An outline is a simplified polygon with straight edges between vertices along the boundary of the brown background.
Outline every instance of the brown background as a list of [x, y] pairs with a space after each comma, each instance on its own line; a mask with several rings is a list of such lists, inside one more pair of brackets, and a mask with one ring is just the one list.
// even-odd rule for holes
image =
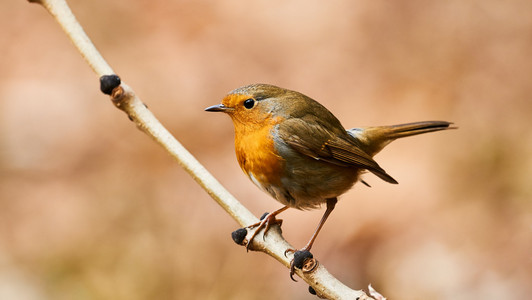
[[[258, 82], [271, 83], [300, 91], [322, 102], [348, 127], [389, 124], [432, 119], [454, 121], [461, 129], [397, 141], [376, 157], [378, 161], [401, 185], [388, 185], [372, 175], [365, 176], [372, 188], [359, 185], [344, 195], [312, 251], [342, 282], [359, 289], [371, 284], [390, 299], [526, 299], [532, 291], [532, 128], [532, 2], [526, 1], [312, 1], [86, 1], [70, 1], [72, 9], [105, 58], [179, 140], [256, 216], [281, 206], [259, 190], [241, 172], [234, 157], [232, 124], [226, 116], [203, 112], [204, 107], [219, 103], [225, 93], [241, 85]], [[98, 91], [98, 80], [49, 15], [38, 5], [20, 1], [0, 1], [0, 299], [312, 299], [304, 283], [289, 281], [287, 269], [263, 254], [247, 253], [231, 241], [229, 233], [238, 227], [161, 148], [144, 135]], [[283, 214], [284, 235], [294, 246], [303, 247], [324, 210], [305, 212], [290, 210]]]

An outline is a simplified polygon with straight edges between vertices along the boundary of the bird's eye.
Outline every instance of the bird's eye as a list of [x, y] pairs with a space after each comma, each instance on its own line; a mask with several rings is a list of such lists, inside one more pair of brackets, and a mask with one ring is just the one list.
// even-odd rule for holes
[[243, 103], [244, 107], [248, 109], [249, 109], [253, 108], [255, 104], [255, 100], [251, 98], [246, 100]]

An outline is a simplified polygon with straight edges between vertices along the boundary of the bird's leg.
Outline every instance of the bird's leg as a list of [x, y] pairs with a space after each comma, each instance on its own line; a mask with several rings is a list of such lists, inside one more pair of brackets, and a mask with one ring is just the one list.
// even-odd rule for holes
[[[337, 202], [337, 198], [328, 198], [326, 204], [326, 210], [319, 223], [316, 229], [308, 243], [301, 249], [296, 251], [295, 249], [289, 249], [285, 251], [285, 256], [287, 252], [296, 252], [294, 255], [295, 257], [297, 252], [307, 252], [307, 257], [311, 257], [310, 251], [316, 238], [327, 219], [335, 207]], [[294, 282], [293, 275], [294, 274], [296, 265], [292, 259], [291, 264], [290, 272], [290, 276]], [[299, 264], [303, 265], [303, 260], [301, 260]], [[301, 265], [296, 267], [301, 268]]]
[[245, 227], [250, 229], [256, 227], [257, 227], [247, 243], [246, 248], [247, 251], [249, 251], [249, 248], [253, 240], [258, 233], [262, 228], [265, 228], [263, 236], [264, 236], [271, 226], [273, 224], [277, 224], [281, 225], [282, 224], [282, 220], [280, 220], [276, 219], [276, 215], [277, 215], [289, 208], [289, 206], [284, 206], [284, 207], [266, 215], [262, 218], [260, 222]]
[[335, 207], [335, 206], [337, 202], [337, 198], [329, 198], [331, 199], [327, 199], [326, 206], [326, 210], [315, 231], [311, 238], [305, 247], [299, 250], [301, 251], [310, 251], [315, 240], [321, 229], [326, 221], [328, 217]]
[[[328, 217], [334, 209], [337, 202], [337, 198], [329, 198], [331, 199], [327, 199], [326, 206], [326, 210], [319, 223], [318, 226], [312, 236], [308, 243], [302, 248], [296, 251], [310, 251], [315, 240], [321, 229], [326, 221]], [[293, 249], [289, 249], [284, 253], [290, 252], [294, 252], [297, 250]]]

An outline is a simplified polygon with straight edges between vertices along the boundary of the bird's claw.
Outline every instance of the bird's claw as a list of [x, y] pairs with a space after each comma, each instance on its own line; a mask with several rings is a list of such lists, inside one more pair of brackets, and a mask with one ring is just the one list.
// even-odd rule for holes
[[263, 240], [265, 240], [265, 236], [267, 232], [273, 224], [277, 224], [281, 226], [283, 221], [280, 219], [276, 219], [275, 214], [273, 213], [266, 213], [261, 216], [260, 222], [247, 226], [246, 229], [251, 229], [257, 227], [248, 241], [246, 247], [246, 251], [249, 251], [251, 243], [261, 229], [264, 228]]
[[294, 249], [288, 248], [290, 249], [286, 249], [284, 253], [284, 256], [287, 257], [287, 253], [294, 253], [298, 250]]

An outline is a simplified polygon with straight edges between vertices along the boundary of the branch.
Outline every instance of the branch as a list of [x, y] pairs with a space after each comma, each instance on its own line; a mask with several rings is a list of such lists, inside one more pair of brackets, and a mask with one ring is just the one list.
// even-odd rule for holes
[[[41, 5], [53, 16], [94, 71], [101, 79], [102, 83], [101, 90], [111, 95], [111, 99], [115, 106], [125, 112], [137, 127], [166, 149], [170, 154], [223, 209], [236, 221], [243, 227], [256, 223], [258, 219], [223, 187], [166, 129], [147, 108], [130, 87], [120, 81], [111, 68], [96, 49], [71, 11], [65, 0], [27, 0]], [[306, 281], [320, 297], [331, 299], [357, 299], [361, 300], [370, 299], [363, 291], [353, 290], [334, 278], [317, 260], [313, 259], [306, 263], [302, 270], [296, 269], [296, 274]], [[294, 248], [282, 237], [280, 226], [272, 226], [264, 240], [261, 232], [250, 246], [251, 250], [264, 252], [277, 260], [288, 268], [293, 255], [285, 256], [285, 250]], [[253, 232], [245, 231], [247, 241]]]

